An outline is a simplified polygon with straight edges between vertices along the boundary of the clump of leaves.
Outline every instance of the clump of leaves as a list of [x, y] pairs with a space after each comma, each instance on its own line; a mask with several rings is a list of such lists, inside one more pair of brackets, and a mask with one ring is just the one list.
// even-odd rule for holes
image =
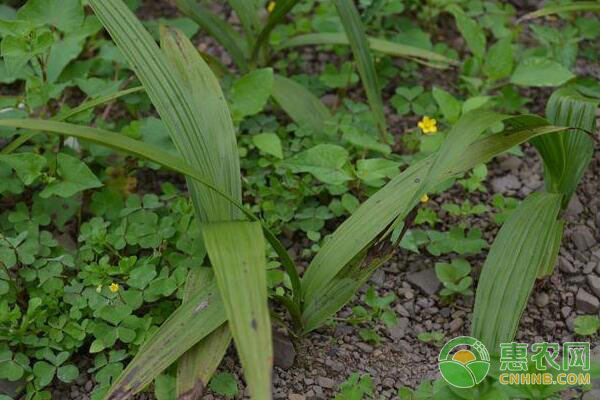
[[586, 336], [590, 336], [596, 334], [600, 328], [600, 317], [593, 315], [585, 315], [583, 316], [579, 316], [575, 318], [574, 324], [574, 328], [575, 332], [579, 335]]
[[472, 296], [473, 294], [472, 286], [473, 280], [470, 275], [471, 271], [471, 266], [469, 262], [463, 259], [455, 259], [448, 263], [436, 263], [435, 267], [436, 275], [442, 283], [444, 287], [440, 292], [440, 295], [444, 297], [449, 297], [457, 295]]
[[[398, 322], [396, 315], [390, 305], [396, 300], [396, 296], [392, 294], [380, 297], [373, 287], [369, 287], [365, 295], [365, 304], [369, 307], [367, 308], [359, 305], [352, 308], [352, 316], [348, 319], [351, 324], [366, 324], [376, 321], [381, 321], [387, 326], [395, 326]], [[377, 331], [372, 327], [360, 329], [359, 334], [362, 339], [369, 342], [378, 343], [381, 339]]]
[[210, 381], [209, 386], [212, 391], [217, 394], [225, 397], [232, 398], [236, 396], [238, 392], [238, 386], [237, 382], [235, 378], [231, 373], [225, 372], [221, 372], [214, 375]]
[[373, 398], [374, 395], [373, 390], [373, 382], [371, 376], [367, 374], [362, 375], [357, 372], [352, 374], [340, 387], [340, 392], [336, 395], [335, 400], [362, 400], [366, 398]]
[[497, 224], [501, 224], [507, 220], [510, 215], [512, 211], [516, 209], [519, 203], [518, 199], [510, 197], [505, 197], [499, 193], [492, 196], [492, 201], [495, 209], [498, 210], [494, 215], [494, 220]]
[[442, 346], [444, 342], [445, 336], [444, 332], [438, 331], [434, 331], [432, 332], [423, 332], [418, 334], [417, 337], [421, 342], [429, 344], [432, 344], [438, 347]]

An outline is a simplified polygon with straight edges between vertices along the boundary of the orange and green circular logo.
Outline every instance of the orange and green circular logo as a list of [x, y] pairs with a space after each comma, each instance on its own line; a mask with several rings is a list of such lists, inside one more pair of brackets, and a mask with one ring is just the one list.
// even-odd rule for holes
[[465, 336], [461, 336], [453, 339], [446, 343], [442, 349], [438, 358], [440, 371], [443, 377], [449, 384], [459, 388], [470, 388], [482, 382], [488, 374], [490, 366], [490, 359], [489, 354], [485, 346], [481, 342], [474, 338]]

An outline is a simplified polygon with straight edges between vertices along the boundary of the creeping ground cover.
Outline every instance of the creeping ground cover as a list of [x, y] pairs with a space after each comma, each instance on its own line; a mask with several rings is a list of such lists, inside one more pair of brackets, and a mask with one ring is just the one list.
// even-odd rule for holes
[[[600, 355], [600, 224], [598, 130], [600, 95], [600, 4], [594, 1], [372, 0], [155, 0], [7, 0], [0, 7], [0, 400], [91, 399], [339, 399], [597, 399]], [[507, 372], [545, 376], [549, 381], [511, 380]], [[561, 372], [586, 379], [562, 379]]]

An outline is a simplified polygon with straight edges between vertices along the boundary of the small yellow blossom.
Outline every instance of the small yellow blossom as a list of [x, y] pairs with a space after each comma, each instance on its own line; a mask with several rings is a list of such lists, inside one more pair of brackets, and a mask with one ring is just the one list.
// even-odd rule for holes
[[98, 293], [100, 293], [102, 290], [103, 284], [102, 286], [101, 284], [97, 286], [96, 291]]
[[422, 120], [418, 123], [418, 127], [421, 129], [424, 134], [431, 135], [435, 134], [437, 131], [437, 121], [434, 119], [427, 116], [424, 116]]
[[112, 283], [109, 288], [110, 288], [110, 291], [114, 293], [118, 291], [120, 287], [119, 284], [115, 283]]
[[429, 198], [427, 194], [424, 194], [420, 199], [421, 202], [424, 203], [428, 202], [429, 200]]
[[268, 12], [271, 13], [274, 11], [276, 4], [276, 2], [274, 1], [270, 1], [267, 7]]

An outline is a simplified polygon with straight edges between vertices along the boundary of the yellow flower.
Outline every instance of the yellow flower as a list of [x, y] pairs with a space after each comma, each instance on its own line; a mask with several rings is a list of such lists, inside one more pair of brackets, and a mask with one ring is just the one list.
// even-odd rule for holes
[[97, 286], [96, 291], [98, 293], [100, 293], [102, 290], [103, 284], [102, 286], [101, 284]]
[[424, 194], [420, 199], [421, 202], [424, 203], [428, 202], [429, 200], [429, 198], [427, 194]]
[[421, 129], [424, 134], [432, 135], [436, 133], [438, 129], [437, 128], [437, 121], [434, 119], [427, 116], [424, 116], [422, 120], [418, 123], [418, 127]]
[[271, 13], [274, 11], [276, 4], [276, 2], [274, 1], [270, 1], [267, 7], [268, 12]]
[[114, 293], [118, 291], [120, 287], [119, 284], [115, 283], [112, 283], [109, 288], [110, 288], [110, 291]]

